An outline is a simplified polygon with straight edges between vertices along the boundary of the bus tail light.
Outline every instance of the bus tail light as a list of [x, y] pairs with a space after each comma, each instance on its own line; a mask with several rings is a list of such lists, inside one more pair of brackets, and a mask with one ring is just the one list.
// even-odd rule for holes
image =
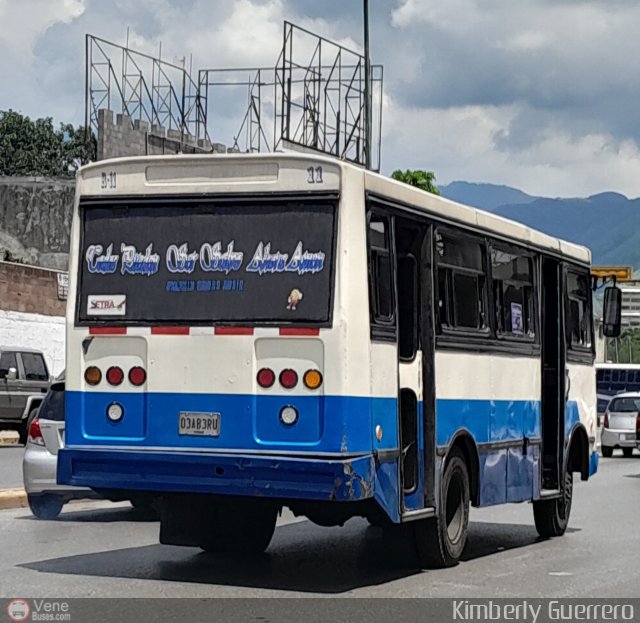
[[124, 378], [124, 373], [120, 367], [114, 366], [108, 369], [106, 374], [106, 378], [109, 384], [114, 386], [118, 386], [123, 382]]
[[146, 372], [141, 366], [136, 366], [131, 368], [129, 372], [129, 380], [131, 384], [135, 386], [139, 386], [143, 385], [146, 381]]
[[272, 387], [275, 382], [275, 373], [269, 368], [263, 368], [258, 371], [257, 377], [257, 381], [259, 386], [266, 389]]
[[609, 415], [607, 410], [604, 415], [603, 427], [605, 428], [609, 428]]
[[292, 389], [297, 385], [298, 381], [298, 376], [296, 372], [292, 369], [285, 369], [280, 373], [279, 380], [281, 385], [286, 389]]
[[315, 390], [319, 388], [323, 381], [322, 374], [318, 370], [310, 369], [305, 372], [303, 379], [304, 385], [309, 389]]
[[99, 368], [95, 366], [89, 366], [85, 371], [84, 377], [87, 384], [94, 386], [99, 384], [102, 378], [102, 374]]

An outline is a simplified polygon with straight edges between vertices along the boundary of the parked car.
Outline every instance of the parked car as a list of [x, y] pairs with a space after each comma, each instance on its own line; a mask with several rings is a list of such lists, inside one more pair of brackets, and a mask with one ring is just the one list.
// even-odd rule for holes
[[14, 428], [18, 430], [21, 444], [26, 442], [29, 417], [33, 419], [48, 389], [51, 380], [44, 356], [41, 351], [20, 347], [12, 347], [0, 346], [0, 428]]
[[23, 478], [29, 506], [35, 517], [42, 519], [54, 519], [59, 515], [65, 503], [75, 499], [100, 498], [115, 501], [130, 501], [133, 506], [139, 509], [155, 512], [153, 495], [142, 493], [134, 494], [117, 490], [106, 490], [98, 492], [88, 488], [57, 485], [57, 455], [60, 448], [64, 447], [65, 419], [65, 390], [64, 375], [61, 375], [51, 386], [39, 409], [30, 418], [28, 424], [28, 434], [23, 462]]
[[42, 519], [52, 519], [58, 516], [66, 502], [72, 499], [98, 497], [91, 489], [58, 485], [56, 481], [58, 450], [64, 446], [65, 414], [65, 382], [53, 382], [37, 413], [30, 417], [27, 440], [23, 462], [23, 472], [24, 484], [30, 509], [35, 516]]
[[604, 415], [604, 420], [601, 435], [601, 450], [603, 457], [611, 457], [613, 452], [614, 448], [621, 448], [625, 457], [630, 457], [636, 445], [640, 429], [640, 393], [634, 392], [629, 392], [616, 395], [611, 400]]

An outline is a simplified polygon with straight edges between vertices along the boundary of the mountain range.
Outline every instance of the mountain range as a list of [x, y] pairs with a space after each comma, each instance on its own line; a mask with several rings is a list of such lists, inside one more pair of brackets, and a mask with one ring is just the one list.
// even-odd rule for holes
[[439, 187], [442, 196], [469, 205], [483, 209], [520, 222], [554, 236], [589, 247], [593, 254], [593, 263], [599, 265], [632, 265], [636, 270], [640, 265], [640, 198], [632, 199], [616, 192], [606, 192], [583, 198], [553, 198], [532, 196], [512, 187], [489, 184], [457, 181]]

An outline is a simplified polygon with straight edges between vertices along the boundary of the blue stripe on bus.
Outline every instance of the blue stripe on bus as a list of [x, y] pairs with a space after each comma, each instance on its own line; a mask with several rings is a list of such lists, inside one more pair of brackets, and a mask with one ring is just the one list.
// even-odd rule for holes
[[[397, 400], [390, 398], [373, 398], [346, 396], [268, 396], [217, 394], [85, 392], [68, 391], [66, 399], [67, 409], [67, 441], [69, 445], [104, 444], [160, 447], [269, 449], [354, 453], [397, 448]], [[436, 444], [445, 447], [459, 430], [468, 430], [478, 444], [541, 437], [540, 413], [541, 402], [533, 400], [491, 400], [437, 399]], [[185, 412], [221, 413], [220, 437], [178, 436], [178, 415]], [[565, 415], [565, 429], [567, 436], [579, 420], [578, 405], [573, 401], [567, 403]], [[287, 405], [294, 405], [300, 414], [297, 425], [285, 426], [279, 419], [280, 410]], [[115, 402], [124, 406], [125, 416], [119, 423], [113, 423], [105, 416], [108, 406]], [[383, 433], [380, 442], [375, 437], [375, 428], [379, 424]]]
[[[222, 478], [213, 483], [198, 480], [198, 468], [192, 474], [191, 467], [217, 461], [219, 457], [201, 452], [199, 460], [189, 458], [189, 449], [227, 449], [240, 456], [244, 450], [271, 451], [276, 457], [254, 457], [258, 478], [267, 481], [266, 473], [273, 468], [261, 462], [277, 460], [278, 453], [296, 450], [314, 455], [324, 452], [367, 454], [366, 461], [371, 461], [376, 450], [397, 448], [397, 401], [393, 399], [330, 396], [318, 397], [188, 394], [71, 392], [67, 394], [66, 444], [69, 450], [61, 461], [61, 482], [99, 487], [114, 477], [113, 486], [135, 489], [148, 485], [156, 490], [203, 491], [250, 495], [255, 494], [254, 485]], [[447, 446], [458, 431], [467, 429], [478, 444], [540, 437], [540, 401], [437, 400], [436, 440], [439, 446]], [[521, 447], [480, 451], [480, 506], [528, 500], [539, 496], [539, 445], [526, 447], [526, 454]], [[398, 462], [383, 462], [359, 474], [359, 490], [373, 496], [393, 521], [399, 521]], [[221, 412], [220, 437], [178, 436], [178, 415], [180, 411]], [[283, 476], [271, 495], [324, 499], [328, 491], [342, 497], [329, 481], [318, 485], [317, 496]], [[280, 408], [291, 403], [300, 411], [300, 422], [292, 427], [283, 426], [278, 419]], [[159, 466], [158, 453], [145, 448], [171, 448], [188, 451], [173, 455], [166, 474]], [[579, 420], [578, 404], [570, 402], [565, 409], [565, 433], [567, 438]], [[90, 468], [96, 451], [73, 450], [78, 445], [113, 446], [113, 451], [100, 454], [99, 469]], [[115, 425], [106, 418], [106, 409], [113, 401], [123, 405], [126, 416]], [[422, 481], [416, 493], [405, 500], [408, 508], [421, 507]], [[119, 446], [140, 447], [140, 453], [118, 452]], [[383, 429], [382, 442], [375, 438], [375, 428], [379, 423]], [[597, 459], [591, 458], [590, 473], [596, 473]], [[300, 459], [328, 464], [330, 460]], [[330, 469], [326, 476], [333, 478], [336, 474]], [[135, 453], [133, 466], [129, 464]]]

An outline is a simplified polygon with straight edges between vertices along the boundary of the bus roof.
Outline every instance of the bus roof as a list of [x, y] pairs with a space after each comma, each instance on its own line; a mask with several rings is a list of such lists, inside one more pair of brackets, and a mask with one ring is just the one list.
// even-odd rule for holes
[[[208, 181], [212, 185], [216, 183], [216, 171], [204, 171], [204, 165], [215, 165], [222, 174], [218, 179], [219, 192], [240, 191], [239, 183], [243, 184], [242, 190], [246, 192], [246, 184], [251, 183], [251, 191], [274, 191], [274, 185], [288, 168], [281, 164], [289, 163], [291, 169], [303, 169], [314, 163], [350, 174], [357, 172], [365, 175], [365, 191], [395, 203], [412, 206], [417, 211], [512, 240], [542, 248], [581, 263], [591, 263], [591, 251], [585, 247], [555, 238], [515, 221], [426, 192], [380, 174], [367, 171], [353, 164], [329, 156], [286, 152], [261, 154], [222, 154], [138, 156], [98, 161], [82, 167], [78, 173], [78, 187], [80, 194], [103, 195], [107, 193], [95, 191], [99, 174], [110, 167], [117, 167], [121, 173], [136, 175], [145, 185], [138, 191], [131, 191], [132, 186], [125, 184], [123, 190], [111, 194], [149, 194], [155, 191], [163, 194], [178, 189], [182, 195], [192, 192], [203, 194]], [[335, 181], [326, 180], [322, 190], [339, 190], [340, 180], [334, 175]], [[227, 164], [241, 162], [249, 164], [241, 174]], [[149, 183], [150, 170], [154, 176], [153, 183]]]
[[596, 369], [604, 369], [619, 370], [623, 369], [628, 370], [640, 370], [640, 364], [636, 363], [609, 363], [601, 362], [595, 364]]

